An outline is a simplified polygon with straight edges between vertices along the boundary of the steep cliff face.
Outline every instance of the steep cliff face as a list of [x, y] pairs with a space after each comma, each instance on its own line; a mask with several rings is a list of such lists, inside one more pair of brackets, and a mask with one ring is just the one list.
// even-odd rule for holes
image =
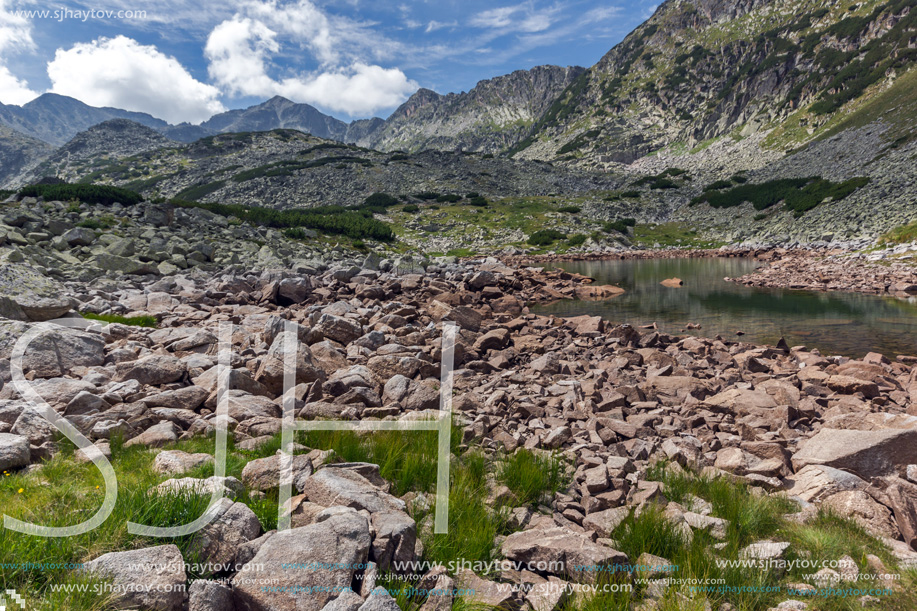
[[913, 66], [916, 57], [917, 23], [913, 0], [867, 0], [856, 4], [846, 0], [668, 0], [646, 21], [564, 91], [512, 153], [526, 158], [555, 159], [588, 164], [631, 161], [666, 146], [688, 150], [712, 139], [728, 135], [739, 138], [767, 129], [776, 129], [783, 135], [771, 144], [791, 148], [819, 134], [836, 117], [851, 110], [862, 99], [880, 91]]
[[497, 153], [513, 146], [526, 135], [534, 123], [548, 108], [560, 93], [584, 71], [578, 67], [540, 66], [529, 70], [520, 70], [507, 75], [479, 82], [470, 92], [442, 95], [428, 89], [420, 89], [384, 122], [377, 122], [362, 134], [354, 132], [348, 134], [348, 142], [385, 151], [401, 150], [412, 152], [428, 149], [470, 151], [488, 153]]

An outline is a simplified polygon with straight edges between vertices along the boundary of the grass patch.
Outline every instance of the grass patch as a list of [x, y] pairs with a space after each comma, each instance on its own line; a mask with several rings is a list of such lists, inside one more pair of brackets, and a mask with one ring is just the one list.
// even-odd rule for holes
[[647, 248], [660, 247], [703, 248], [717, 248], [724, 243], [704, 238], [699, 231], [683, 223], [672, 222], [660, 224], [639, 224], [634, 227], [633, 239], [637, 245]]
[[895, 228], [879, 236], [878, 243], [882, 245], [902, 244], [917, 241], [917, 220], [912, 222]]
[[108, 323], [121, 324], [131, 326], [150, 328], [155, 328], [159, 325], [155, 317], [147, 315], [127, 317], [111, 314], [97, 314], [88, 312], [84, 312], [79, 314], [85, 319]]
[[564, 461], [556, 454], [547, 455], [542, 453], [537, 453], [527, 449], [520, 449], [499, 463], [497, 469], [497, 480], [505, 485], [510, 489], [521, 504], [527, 505], [549, 501], [565, 482], [566, 466]]

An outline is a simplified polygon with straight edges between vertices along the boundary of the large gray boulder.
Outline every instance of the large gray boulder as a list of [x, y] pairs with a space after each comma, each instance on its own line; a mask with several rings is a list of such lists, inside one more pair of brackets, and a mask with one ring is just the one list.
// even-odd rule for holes
[[[371, 540], [369, 524], [365, 517], [353, 510], [334, 515], [320, 523], [277, 533], [266, 540], [251, 561], [242, 568], [233, 581], [233, 592], [237, 609], [247, 611], [318, 611], [352, 585], [355, 572], [367, 561]], [[271, 588], [263, 588], [261, 579], [271, 579]]]
[[188, 611], [235, 611], [235, 606], [233, 601], [231, 588], [221, 583], [215, 581], [195, 580], [189, 588], [189, 604]]
[[244, 503], [234, 502], [227, 498], [223, 498], [219, 500], [218, 516], [211, 522], [195, 535], [196, 541], [196, 547], [203, 561], [211, 563], [216, 566], [223, 566], [225, 570], [232, 568], [237, 556], [240, 546], [260, 536], [261, 528], [257, 515]]
[[18, 320], [38, 322], [61, 317], [77, 305], [77, 300], [66, 296], [62, 286], [53, 280], [34, 271], [26, 264], [6, 263], [0, 267], [0, 317]]
[[187, 597], [185, 590], [186, 577], [184, 560], [178, 547], [173, 544], [127, 551], [107, 553], [87, 563], [84, 568], [103, 577], [116, 586], [116, 594], [120, 605], [154, 611], [182, 611]]
[[794, 468], [797, 472], [807, 465], [824, 465], [853, 472], [867, 481], [873, 477], [893, 474], [897, 472], [904, 475], [907, 465], [917, 463], [917, 429], [887, 429], [870, 431], [835, 429], [823, 429], [817, 434], [808, 440], [803, 448], [793, 456], [792, 461]]
[[[268, 457], [253, 460], [247, 463], [241, 474], [242, 480], [247, 487], [251, 489], [264, 491], [279, 487], [281, 471], [281, 456], [276, 454]], [[291, 457], [292, 463], [292, 485], [299, 490], [304, 481], [314, 472], [311, 460], [307, 455], [295, 455]]]
[[507, 537], [502, 545], [502, 552], [507, 559], [539, 567], [539, 570], [557, 575], [565, 575], [573, 581], [591, 583], [608, 573], [598, 567], [608, 567], [609, 572], [615, 564], [623, 565], [628, 563], [627, 555], [612, 548], [595, 542], [588, 535], [557, 527], [548, 527], [514, 533]]
[[158, 386], [175, 382], [182, 378], [186, 371], [185, 364], [177, 358], [166, 355], [151, 355], [135, 361], [120, 363], [116, 366], [117, 376], [117, 381], [136, 380], [142, 384]]
[[30, 342], [23, 359], [23, 370], [33, 372], [34, 376], [40, 378], [60, 377], [70, 373], [73, 368], [99, 366], [103, 364], [105, 359], [105, 342], [100, 335], [69, 328], [59, 327], [52, 332], [42, 333]]
[[0, 472], [27, 466], [30, 461], [30, 453], [29, 440], [25, 436], [7, 433], [0, 433]]
[[371, 513], [395, 511], [403, 512], [406, 506], [404, 502], [382, 490], [361, 474], [347, 468], [325, 467], [302, 482], [302, 490], [310, 501], [327, 507], [341, 505], [360, 510], [365, 509]]

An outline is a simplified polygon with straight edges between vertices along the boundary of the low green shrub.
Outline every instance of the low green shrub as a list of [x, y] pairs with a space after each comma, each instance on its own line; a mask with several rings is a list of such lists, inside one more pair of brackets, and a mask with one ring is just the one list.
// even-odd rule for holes
[[390, 225], [374, 219], [370, 209], [350, 209], [339, 206], [325, 206], [313, 208], [279, 210], [255, 206], [245, 206], [238, 204], [202, 203], [172, 201], [178, 207], [199, 207], [227, 217], [236, 217], [251, 224], [281, 229], [302, 227], [316, 230], [331, 234], [342, 235], [355, 239], [370, 239], [387, 242], [395, 240], [395, 235]]
[[587, 236], [583, 234], [576, 234], [572, 236], [567, 240], [568, 246], [574, 247], [579, 246], [585, 243]]
[[43, 197], [46, 201], [57, 200], [63, 201], [76, 200], [90, 204], [105, 205], [111, 205], [117, 203], [128, 206], [139, 204], [144, 198], [138, 193], [122, 188], [106, 185], [60, 183], [62, 184], [42, 184], [23, 187], [18, 193], [22, 196]]
[[582, 209], [581, 207], [572, 205], [567, 206], [559, 207], [558, 211], [561, 212], [575, 214], [579, 213]]
[[418, 205], [414, 204], [407, 204], [409, 205], [405, 205], [400, 209], [404, 212], [409, 213], [415, 213], [419, 212], [420, 208]]
[[376, 192], [367, 197], [362, 204], [367, 207], [380, 208], [385, 208], [396, 205], [400, 203], [398, 199], [389, 194], [381, 192]]
[[455, 203], [461, 201], [462, 196], [455, 194], [444, 194], [437, 197], [436, 201], [440, 203]]
[[603, 223], [603, 230], [607, 233], [617, 232], [624, 234], [628, 234], [628, 228], [636, 226], [636, 220], [633, 218], [623, 218]]
[[764, 210], [782, 201], [788, 210], [793, 210], [798, 216], [815, 207], [825, 200], [839, 201], [869, 182], [869, 177], [858, 177], [839, 183], [834, 183], [816, 176], [807, 178], [795, 178], [774, 180], [763, 183], [747, 183], [722, 191], [707, 191], [691, 200], [691, 205], [706, 202], [715, 208], [725, 208], [734, 207], [746, 202], [751, 203], [756, 210]]
[[488, 201], [482, 196], [476, 196], [478, 197], [469, 198], [468, 205], [479, 207], [485, 207], [488, 205]]

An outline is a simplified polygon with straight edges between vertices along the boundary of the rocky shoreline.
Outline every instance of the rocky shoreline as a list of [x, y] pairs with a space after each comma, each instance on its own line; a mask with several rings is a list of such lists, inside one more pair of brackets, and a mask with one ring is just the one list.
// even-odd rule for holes
[[835, 251], [825, 254], [802, 251], [775, 252], [768, 261], [768, 265], [758, 268], [754, 272], [733, 280], [747, 286], [783, 288], [816, 291], [842, 291], [895, 296], [905, 298], [917, 295], [917, 267], [912, 260], [897, 260], [884, 253], [874, 254], [839, 252]]
[[[422, 274], [333, 266], [323, 271], [268, 270], [258, 274], [184, 274], [130, 286], [86, 288], [73, 296], [79, 306], [131, 316], [145, 314], [159, 318], [158, 329], [145, 329], [117, 324], [85, 331], [61, 329], [35, 345], [27, 358], [27, 374], [48, 402], [106, 453], [113, 435], [153, 449], [214, 432], [217, 324], [233, 321], [234, 362], [228, 426], [237, 447], [268, 443], [280, 428], [283, 321], [293, 321], [303, 346], [297, 360], [296, 412], [301, 419], [412, 420], [436, 413], [443, 324], [458, 324], [454, 405], [465, 443], [492, 453], [513, 453], [521, 448], [561, 453], [571, 465], [571, 483], [542, 508], [519, 510], [514, 533], [494, 544], [505, 559], [546, 562], [559, 554], [597, 565], [637, 561], [616, 550], [615, 529], [632, 512], [657, 507], [688, 536], [704, 531], [716, 537], [730, 525], [700, 501], [686, 506], [667, 499], [666, 486], [649, 477], [656, 462], [731, 479], [766, 495], [793, 498], [802, 510], [797, 520], [815, 519], [817, 507], [830, 507], [884, 540], [897, 564], [917, 567], [917, 453], [917, 366], [871, 354], [862, 360], [822, 357], [817, 351], [670, 335], [612, 324], [591, 315], [565, 319], [528, 314], [526, 302], [574, 296], [586, 280], [564, 272], [511, 267], [492, 259], [429, 266]], [[229, 503], [215, 528], [232, 529], [239, 519], [246, 523], [225, 554], [272, 566], [269, 575], [284, 584], [297, 584], [303, 575], [275, 566], [296, 542], [295, 561], [380, 562], [397, 548], [409, 560], [422, 555], [417, 533], [430, 525], [416, 524], [405, 509], [417, 496], [391, 497], [372, 466], [336, 466], [328, 453], [305, 448], [295, 476], [297, 496], [291, 510], [295, 527], [287, 537], [263, 532], [239, 503]], [[30, 327], [28, 322], [3, 322], [3, 385], [0, 395], [0, 453], [3, 469], [37, 468], [58, 450], [52, 430], [14, 390], [7, 371], [12, 340]], [[431, 574], [424, 579], [445, 584], [474, 583], [485, 604], [526, 604], [520, 592], [500, 592], [497, 582], [578, 581], [584, 576], [562, 571], [540, 574]], [[292, 609], [299, 598], [266, 592], [239, 582], [191, 590], [191, 609], [208, 609], [203, 591], [215, 590], [242, 609]], [[258, 489], [276, 485], [276, 459], [250, 461], [240, 481], [223, 484]], [[124, 572], [124, 559], [110, 554], [92, 562], [115, 583], [137, 578]], [[371, 590], [358, 593], [347, 608], [369, 609], [382, 598]], [[175, 555], [177, 548], [162, 546], [118, 554]], [[189, 457], [162, 452], [180, 473]], [[203, 480], [173, 480], [168, 486], [212, 486]], [[304, 542], [313, 538], [339, 542], [321, 550]], [[779, 558], [790, 545], [779, 543], [766, 553]], [[178, 609], [189, 600], [179, 597], [164, 608]], [[184, 580], [180, 572], [156, 578]], [[339, 577], [347, 584], [355, 577], [352, 571]]]

